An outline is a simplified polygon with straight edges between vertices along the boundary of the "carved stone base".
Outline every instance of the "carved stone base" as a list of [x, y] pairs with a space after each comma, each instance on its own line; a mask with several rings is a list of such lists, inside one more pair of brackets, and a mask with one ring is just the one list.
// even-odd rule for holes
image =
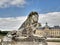
[[14, 44], [11, 45], [47, 45], [47, 43], [39, 42], [18, 42]]

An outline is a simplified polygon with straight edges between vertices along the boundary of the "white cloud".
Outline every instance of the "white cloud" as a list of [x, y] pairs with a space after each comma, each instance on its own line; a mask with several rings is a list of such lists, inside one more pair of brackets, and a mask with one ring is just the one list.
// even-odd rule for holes
[[40, 23], [41, 21], [42, 25], [45, 25], [46, 21], [47, 22], [49, 26], [53, 26], [60, 25], [60, 12], [49, 12], [51, 13], [41, 14], [40, 14], [39, 18], [40, 16], [39, 21]]
[[26, 4], [26, 0], [0, 0], [0, 8], [5, 8], [10, 6], [14, 6], [21, 7], [25, 4]]
[[[17, 30], [25, 20], [26, 20], [27, 16], [24, 16], [20, 17], [15, 17], [17, 18], [12, 17], [4, 18], [0, 18], [0, 29], [3, 30]], [[60, 25], [60, 12], [50, 12], [52, 13], [40, 14], [39, 15], [39, 22], [44, 26], [47, 21], [49, 26]]]
[[3, 30], [17, 30], [26, 19], [26, 16], [21, 16], [23, 17], [19, 17], [13, 18], [15, 17], [4, 18], [0, 18], [0, 29]]

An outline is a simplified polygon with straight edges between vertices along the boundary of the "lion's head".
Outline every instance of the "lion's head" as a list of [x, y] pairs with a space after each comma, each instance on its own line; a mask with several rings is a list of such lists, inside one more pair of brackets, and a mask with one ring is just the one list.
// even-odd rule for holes
[[33, 23], [37, 23], [38, 21], [38, 17], [39, 17], [37, 12], [31, 12], [28, 17], [27, 20], [28, 18], [30, 22]]

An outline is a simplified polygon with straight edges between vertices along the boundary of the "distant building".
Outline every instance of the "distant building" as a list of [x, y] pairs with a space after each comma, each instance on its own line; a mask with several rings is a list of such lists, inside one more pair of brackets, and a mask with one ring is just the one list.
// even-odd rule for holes
[[42, 36], [51, 37], [60, 37], [60, 26], [49, 27], [47, 22], [46, 25], [44, 27], [40, 27], [37, 29], [35, 34], [37, 34], [41, 36], [44, 35]]

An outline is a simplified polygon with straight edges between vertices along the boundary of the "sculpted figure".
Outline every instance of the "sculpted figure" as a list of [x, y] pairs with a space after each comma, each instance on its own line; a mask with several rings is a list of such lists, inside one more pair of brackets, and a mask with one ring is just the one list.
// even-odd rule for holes
[[[26, 20], [25, 22], [24, 20], [24, 22], [18, 30], [19, 31], [12, 32], [7, 34], [9, 35], [6, 36], [10, 35], [11, 37], [10, 38], [8, 37], [9, 40], [11, 38], [13, 40], [18, 39], [19, 41], [20, 37], [22, 39], [26, 39], [24, 38], [28, 39], [26, 37], [31, 37], [35, 35], [32, 34], [35, 34], [36, 29], [40, 26], [42, 25], [39, 23], [38, 22], [38, 18], [39, 16], [37, 12], [31, 12], [28, 16]], [[32, 40], [30, 38], [29, 39]]]
[[38, 18], [39, 16], [37, 12], [31, 12], [26, 20], [21, 26], [18, 30], [22, 29], [23, 28], [24, 28], [22, 32], [22, 35], [28, 36], [26, 35], [30, 36], [34, 33], [35, 33], [36, 28], [37, 28], [42, 25], [39, 23], [38, 22]]

